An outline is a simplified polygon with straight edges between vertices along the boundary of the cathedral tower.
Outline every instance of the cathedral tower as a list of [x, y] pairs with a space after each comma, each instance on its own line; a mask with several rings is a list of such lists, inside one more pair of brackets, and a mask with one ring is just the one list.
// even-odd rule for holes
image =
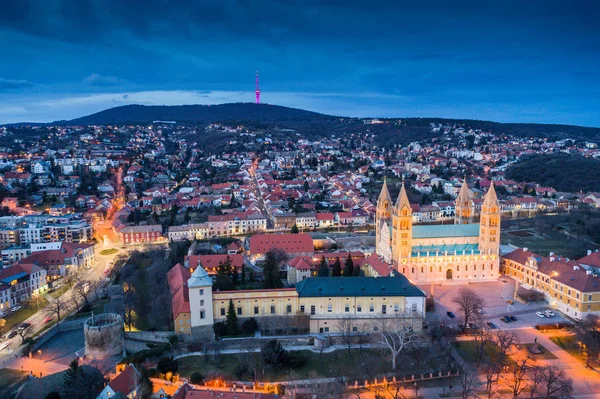
[[473, 195], [467, 184], [466, 177], [465, 178], [462, 185], [458, 195], [456, 199], [455, 210], [455, 224], [468, 224], [473, 222], [473, 218], [475, 209], [474, 208]]
[[492, 182], [488, 191], [482, 204], [480, 223], [479, 244], [479, 249], [482, 254], [492, 254], [496, 255], [499, 253], [500, 237], [500, 220], [501, 216], [500, 212], [500, 208], [494, 186], [493, 182]]
[[400, 258], [406, 258], [410, 257], [412, 246], [412, 209], [405, 188], [404, 181], [403, 183], [392, 214], [393, 231], [392, 244], [392, 259], [397, 262], [398, 262]]
[[376, 226], [375, 224], [377, 234], [376, 245], [376, 251], [379, 253], [386, 248], [389, 247], [389, 243], [384, 243], [382, 239], [383, 238], [381, 234], [383, 228], [387, 222], [388, 227], [391, 222], [392, 201], [389, 192], [386, 178], [384, 178], [384, 182], [377, 202], [376, 217]]

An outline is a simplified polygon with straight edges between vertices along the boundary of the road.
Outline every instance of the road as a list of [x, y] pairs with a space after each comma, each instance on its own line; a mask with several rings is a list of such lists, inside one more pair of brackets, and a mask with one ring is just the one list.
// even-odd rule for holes
[[[114, 261], [116, 257], [127, 253], [128, 249], [120, 249], [117, 253], [109, 255], [100, 255], [100, 251], [108, 248], [101, 245], [96, 245], [95, 263], [93, 267], [87, 270], [83, 270], [79, 271], [77, 276], [80, 281], [88, 281], [92, 283], [98, 282], [105, 277], [104, 271], [108, 264]], [[33, 335], [45, 326], [44, 320], [47, 319], [51, 303], [34, 314], [24, 321], [30, 324], [28, 337]], [[21, 337], [17, 334], [15, 337], [5, 340], [2, 344], [10, 344], [2, 351], [4, 356], [0, 360], [0, 365], [8, 357], [7, 352], [13, 352], [21, 343]], [[69, 288], [60, 298], [69, 304], [69, 308], [61, 315], [61, 319], [65, 317], [73, 311], [75, 307], [73, 302], [74, 288]], [[46, 298], [53, 299], [50, 295], [45, 295]]]

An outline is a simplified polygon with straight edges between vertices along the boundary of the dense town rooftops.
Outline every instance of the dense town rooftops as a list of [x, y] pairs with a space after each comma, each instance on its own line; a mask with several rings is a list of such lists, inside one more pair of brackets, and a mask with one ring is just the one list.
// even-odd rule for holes
[[298, 283], [296, 287], [299, 297], [351, 297], [384, 296], [422, 297], [426, 295], [417, 287], [413, 284], [404, 276], [396, 272], [393, 276], [385, 277], [321, 277], [305, 279]]

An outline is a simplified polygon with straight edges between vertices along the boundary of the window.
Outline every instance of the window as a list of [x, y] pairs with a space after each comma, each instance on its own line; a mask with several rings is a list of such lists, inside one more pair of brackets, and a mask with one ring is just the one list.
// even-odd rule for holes
[[352, 329], [353, 332], [357, 332], [358, 331], [357, 326], [353, 326]]
[[205, 312], [206, 311], [202, 310], [200, 312], [200, 317], [201, 319], [205, 319]]
[[369, 307], [369, 312], [374, 312], [374, 306], [372, 303]]
[[325, 327], [324, 330], [324, 332], [329, 332], [329, 327]]
[[188, 319], [187, 322], [187, 324], [191, 324], [191, 320]]
[[344, 307], [345, 312], [349, 312], [350, 308], [349, 305], [345, 305], [345, 309]]
[[200, 306], [204, 306], [204, 300], [200, 300]]
[[592, 301], [592, 295], [588, 295], [588, 301]]
[[332, 306], [333, 305], [329, 304], [327, 306], [327, 312], [331, 313], [332, 311]]
[[302, 305], [300, 307], [300, 312], [305, 313], [305, 307], [306, 306]]
[[180, 325], [184, 324], [183, 323], [183, 320], [180, 320]]
[[412, 306], [412, 312], [417, 312], [417, 303], [413, 303]]
[[204, 289], [200, 289], [199, 291], [199, 295], [204, 295]]
[[276, 310], [276, 309], [275, 305], [271, 305], [270, 309], [270, 313], [273, 314], [275, 314]]
[[256, 306], [254, 308], [254, 314], [257, 315], [259, 314], [259, 308], [260, 307]]
[[396, 304], [394, 306], [394, 312], [397, 312], [395, 313], [399, 312], [399, 306], [400, 305]]
[[292, 305], [287, 305], [286, 310], [287, 313], [291, 313], [292, 311]]
[[223, 306], [220, 310], [220, 312], [221, 316], [225, 316], [226, 314], [226, 310]]
[[357, 307], [357, 311], [358, 313], [362, 312], [362, 305], [358, 304]]
[[311, 315], [315, 315], [315, 305], [311, 305], [310, 311]]
[[237, 310], [237, 315], [242, 315], [242, 307], [238, 307]]

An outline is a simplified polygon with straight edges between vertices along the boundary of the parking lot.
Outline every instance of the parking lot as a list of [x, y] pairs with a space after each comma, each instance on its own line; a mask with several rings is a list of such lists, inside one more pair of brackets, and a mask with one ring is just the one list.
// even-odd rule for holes
[[[541, 324], [566, 322], [570, 321], [557, 311], [553, 310], [555, 316], [551, 318], [541, 318], [536, 315], [537, 310], [542, 312], [551, 308], [544, 302], [525, 304], [514, 300], [515, 281], [508, 277], [503, 277], [498, 281], [494, 282], [476, 283], [469, 284], [468, 287], [473, 290], [484, 299], [484, 305], [483, 312], [480, 316], [480, 320], [475, 322], [484, 325], [491, 321], [498, 329], [514, 329], [530, 327]], [[438, 285], [433, 286], [433, 292], [435, 300], [435, 311], [427, 313], [427, 320], [430, 325], [441, 324], [456, 326], [461, 323], [459, 306], [453, 302], [461, 288], [468, 285]], [[514, 315], [518, 320], [508, 323], [504, 323], [499, 319], [506, 315]], [[431, 291], [432, 286], [420, 286], [428, 295]], [[453, 319], [447, 315], [448, 310], [453, 312], [457, 317]], [[508, 304], [509, 299], [514, 303]]]

